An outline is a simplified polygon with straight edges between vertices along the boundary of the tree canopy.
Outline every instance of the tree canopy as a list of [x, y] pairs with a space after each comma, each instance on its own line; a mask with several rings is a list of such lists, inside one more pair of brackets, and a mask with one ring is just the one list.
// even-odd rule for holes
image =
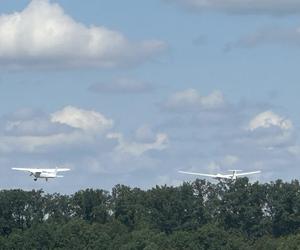
[[199, 179], [190, 183], [186, 182], [179, 186], [157, 186], [147, 190], [120, 185], [116, 185], [110, 192], [102, 189], [91, 189], [81, 190], [71, 195], [53, 194], [46, 194], [41, 190], [24, 191], [20, 190], [0, 190], [0, 249], [134, 249], [138, 250], [175, 249], [299, 249], [300, 237], [300, 186], [298, 181], [285, 182], [278, 180], [274, 182], [261, 184], [257, 182], [251, 184], [247, 178], [242, 178], [235, 181], [221, 182], [215, 184]]

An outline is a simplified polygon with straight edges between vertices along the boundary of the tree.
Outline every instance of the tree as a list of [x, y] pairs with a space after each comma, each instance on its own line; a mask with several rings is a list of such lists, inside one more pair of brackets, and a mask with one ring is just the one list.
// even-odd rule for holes
[[108, 191], [101, 190], [85, 189], [87, 190], [77, 192], [73, 195], [71, 199], [72, 205], [74, 212], [74, 216], [81, 218], [87, 221], [92, 222], [106, 223], [109, 219], [109, 203], [111, 198]]
[[118, 220], [125, 225], [131, 230], [139, 227], [139, 226], [143, 227], [147, 227], [148, 223], [148, 216], [144, 216], [148, 213], [145, 207], [145, 198], [146, 200], [145, 192], [137, 188], [132, 189], [129, 187], [122, 185], [116, 185], [112, 191], [112, 201], [111, 203], [112, 207], [112, 211], [114, 218]]
[[42, 190], [27, 192], [20, 190], [12, 190], [8, 191], [4, 190], [0, 192], [0, 231], [2, 235], [7, 235], [11, 233], [13, 229], [25, 229], [30, 227], [34, 223], [38, 223], [42, 221], [44, 216], [44, 199], [42, 196]]
[[289, 234], [294, 233], [298, 231], [300, 227], [300, 186], [298, 181], [296, 180], [289, 183], [285, 183], [280, 180], [275, 181], [270, 184], [266, 185], [268, 189], [267, 196], [267, 212], [270, 218], [272, 225], [272, 232], [276, 237]]
[[226, 229], [233, 229], [240, 230], [248, 236], [253, 237], [261, 236], [268, 232], [268, 228], [266, 226], [266, 218], [264, 212], [264, 207], [266, 203], [266, 196], [264, 188], [257, 183], [251, 184], [247, 178], [242, 178], [235, 181], [223, 184], [222, 188], [222, 192], [218, 192], [221, 194], [220, 200], [219, 211], [217, 219], [220, 224]]

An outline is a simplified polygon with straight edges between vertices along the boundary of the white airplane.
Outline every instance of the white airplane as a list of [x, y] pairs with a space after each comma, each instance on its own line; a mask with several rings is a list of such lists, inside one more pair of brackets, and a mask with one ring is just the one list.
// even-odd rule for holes
[[69, 171], [71, 170], [67, 168], [54, 168], [50, 169], [32, 168], [11, 168], [14, 170], [30, 172], [30, 176], [34, 176], [34, 181], [37, 181], [38, 178], [43, 178], [47, 181], [51, 178], [55, 178], [59, 177], [60, 178], [64, 176], [60, 175], [57, 175], [58, 172], [62, 172]]
[[200, 176], [209, 177], [220, 180], [221, 179], [227, 179], [236, 180], [237, 178], [237, 177], [249, 175], [261, 173], [261, 171], [257, 171], [249, 172], [237, 173], [243, 170], [229, 170], [227, 171], [232, 171], [232, 174], [219, 174], [221, 173], [213, 174], [205, 174], [192, 172], [178, 171], [180, 173], [192, 175], [196, 175]]

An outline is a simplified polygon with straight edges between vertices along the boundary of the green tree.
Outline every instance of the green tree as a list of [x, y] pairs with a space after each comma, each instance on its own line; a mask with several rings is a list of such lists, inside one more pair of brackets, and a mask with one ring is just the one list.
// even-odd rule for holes
[[76, 192], [72, 197], [72, 204], [74, 212], [74, 216], [81, 218], [87, 221], [92, 222], [106, 223], [109, 219], [109, 204], [111, 198], [108, 191], [101, 190], [85, 189], [87, 190]]
[[148, 212], [145, 208], [145, 192], [137, 188], [131, 189], [130, 187], [122, 185], [116, 185], [112, 191], [112, 210], [114, 218], [118, 220], [125, 225], [131, 230], [133, 230], [138, 227], [148, 227], [148, 216], [146, 216]]
[[0, 231], [2, 235], [7, 235], [11, 233], [13, 229], [25, 229], [30, 227], [34, 223], [38, 223], [42, 221], [44, 217], [44, 199], [42, 195], [43, 192], [41, 190], [37, 191], [26, 192], [21, 190], [2, 190], [0, 193]]
[[58, 223], [64, 223], [70, 220], [74, 214], [74, 210], [71, 198], [69, 196], [65, 195], [61, 195], [57, 193], [53, 194], [47, 194], [45, 197], [45, 216], [48, 222], [49, 221], [54, 221]]
[[267, 217], [264, 211], [266, 203], [266, 195], [264, 187], [257, 183], [251, 184], [247, 178], [242, 178], [232, 182], [225, 183], [220, 186], [222, 190], [220, 200], [219, 211], [217, 219], [220, 224], [226, 229], [231, 229], [240, 230], [248, 236], [253, 237], [261, 236], [268, 232], [269, 228], [268, 229]]
[[276, 181], [266, 185], [268, 189], [267, 196], [267, 206], [266, 210], [271, 221], [273, 233], [276, 237], [293, 233], [297, 232], [300, 228], [300, 186], [298, 181], [296, 180], [289, 183], [285, 183], [280, 180]]

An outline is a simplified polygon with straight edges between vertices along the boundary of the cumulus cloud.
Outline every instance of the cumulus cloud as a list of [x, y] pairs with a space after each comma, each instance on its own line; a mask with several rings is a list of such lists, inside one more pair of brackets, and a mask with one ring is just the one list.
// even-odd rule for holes
[[233, 14], [259, 14], [280, 15], [295, 14], [300, 12], [300, 2], [293, 0], [162, 0], [170, 3], [178, 3], [183, 5], [189, 7], [194, 10], [205, 11], [205, 10], [212, 11], [218, 11]]
[[71, 127], [81, 129], [87, 131], [103, 131], [112, 128], [114, 123], [113, 120], [107, 118], [103, 115], [100, 113], [93, 111], [81, 109], [71, 106], [67, 106], [61, 110], [53, 113], [52, 115], [51, 113], [51, 122], [63, 124], [67, 125]]
[[[109, 132], [113, 127], [114, 122], [98, 112], [90, 110], [85, 110], [71, 106], [67, 106], [60, 110], [56, 111], [48, 116], [42, 118], [36, 115], [20, 115], [11, 115], [14, 119], [6, 117], [1, 119], [0, 134], [0, 153], [4, 154], [15, 153], [46, 153], [67, 149], [75, 151], [77, 147], [84, 155], [88, 150], [90, 154], [100, 155], [99, 150], [107, 153], [113, 158], [119, 154], [128, 155], [138, 157], [142, 156], [145, 152], [153, 150], [161, 151], [167, 148], [169, 144], [168, 136], [164, 133], [154, 133], [150, 127], [145, 125], [139, 128], [134, 135], [136, 140], [130, 141], [124, 139], [124, 135], [120, 132], [116, 133]], [[40, 131], [34, 133], [34, 129]], [[104, 145], [105, 149], [100, 145]]]
[[164, 42], [157, 40], [148, 40], [135, 43], [129, 41], [122, 33], [100, 26], [87, 26], [76, 21], [66, 14], [60, 6], [47, 0], [33, 0], [24, 10], [10, 14], [2, 14], [0, 17], [0, 63], [4, 66], [16, 68], [30, 67], [78, 67], [82, 66], [86, 67], [90, 66], [97, 67], [113, 67], [119, 65], [141, 61], [152, 56], [165, 49], [166, 46]]
[[266, 128], [275, 127], [279, 128], [283, 130], [289, 130], [293, 128], [293, 125], [291, 120], [285, 118], [278, 115], [271, 111], [266, 111], [264, 112], [263, 112], [254, 117], [249, 123], [248, 128], [249, 130], [253, 131], [260, 128]]
[[183, 111], [193, 111], [210, 110], [214, 110], [222, 108], [225, 106], [225, 101], [223, 95], [220, 91], [215, 91], [210, 94], [206, 96], [202, 96], [197, 90], [193, 89], [186, 89], [186, 90], [175, 93], [168, 98], [163, 104], [163, 108], [169, 111], [173, 111], [178, 112]]
[[155, 141], [151, 143], [130, 142], [128, 142], [124, 139], [122, 134], [118, 133], [111, 133], [107, 135], [107, 138], [112, 139], [117, 139], [119, 144], [116, 148], [116, 151], [122, 153], [129, 154], [135, 156], [139, 156], [146, 152], [150, 150], [158, 150], [160, 151], [166, 149], [168, 146], [168, 138], [167, 134], [162, 133], [158, 133], [156, 136]]
[[112, 94], [116, 93], [117, 94], [124, 93], [129, 94], [133, 94], [146, 93], [151, 91], [155, 88], [150, 84], [146, 82], [134, 79], [128, 78], [118, 78], [114, 80], [109, 82], [99, 83], [94, 84], [89, 87], [89, 90], [95, 93], [97, 93], [101, 94], [101, 93], [105, 94], [109, 93]]
[[0, 135], [11, 136], [16, 136], [16, 137], [25, 135], [28, 136], [47, 136], [55, 134], [62, 133], [70, 132], [70, 127], [59, 123], [54, 123], [49, 120], [49, 115], [43, 112], [38, 110], [25, 109], [21, 109], [17, 111], [9, 114], [7, 114], [0, 118]]
[[49, 122], [43, 119], [32, 119], [34, 120], [29, 120], [21, 121], [23, 120], [15, 121], [7, 121], [7, 122], [5, 126], [5, 132], [10, 133], [25, 134], [23, 133], [30, 134], [44, 134], [50, 131], [51, 130]]
[[294, 144], [296, 141], [296, 132], [294, 128], [293, 124], [291, 120], [281, 116], [271, 111], [266, 111], [261, 113], [260, 113], [251, 119], [248, 123], [245, 134], [241, 136], [241, 140], [250, 145], [255, 145], [261, 147], [262, 149], [269, 150], [281, 149], [287, 152], [287, 148]]
[[82, 145], [86, 145], [94, 141], [91, 136], [84, 135], [81, 133], [75, 132], [70, 133], [59, 133], [51, 135], [30, 136], [26, 135], [20, 136], [22, 135], [16, 136], [0, 136], [0, 153], [14, 153], [18, 152], [25, 153], [42, 153], [49, 152], [56, 148], [56, 149], [60, 149], [63, 147], [71, 147], [73, 148]]
[[[113, 120], [107, 118], [103, 115], [97, 112], [89, 110], [85, 110], [70, 106], [68, 106], [54, 113], [53, 112], [50, 116], [40, 112], [35, 112], [28, 110], [22, 110], [10, 115], [7, 115], [0, 119], [0, 152], [5, 153], [21, 152], [26, 153], [36, 153], [49, 152], [54, 150], [58, 150], [83, 146], [87, 148], [90, 145], [94, 145], [105, 144], [107, 140], [101, 135], [106, 131], [113, 127]], [[102, 142], [97, 141], [102, 139]]]

